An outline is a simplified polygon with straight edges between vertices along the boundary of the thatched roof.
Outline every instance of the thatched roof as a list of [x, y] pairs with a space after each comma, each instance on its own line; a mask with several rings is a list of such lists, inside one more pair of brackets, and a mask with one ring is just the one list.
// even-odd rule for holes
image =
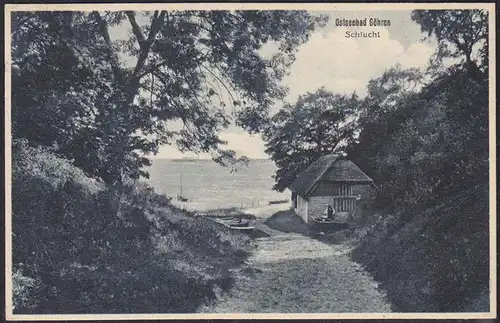
[[290, 186], [289, 189], [301, 196], [306, 197], [311, 191], [317, 182], [321, 181], [342, 182], [351, 182], [372, 184], [373, 180], [364, 173], [357, 165], [341, 156], [337, 155], [326, 155], [321, 157], [306, 168], [296, 179]]
[[321, 178], [321, 180], [341, 182], [362, 182], [371, 183], [374, 181], [369, 177], [355, 164], [351, 161], [346, 159], [338, 159], [336, 162], [332, 163], [328, 170]]

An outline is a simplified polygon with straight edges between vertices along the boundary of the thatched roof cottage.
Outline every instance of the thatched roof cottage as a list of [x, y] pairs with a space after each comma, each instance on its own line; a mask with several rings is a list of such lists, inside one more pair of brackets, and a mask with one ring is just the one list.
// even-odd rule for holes
[[307, 223], [311, 222], [312, 217], [316, 218], [322, 216], [325, 210], [327, 205], [331, 205], [335, 211], [335, 216], [338, 221], [346, 221], [355, 214], [359, 207], [359, 200], [365, 199], [370, 194], [373, 180], [368, 176], [356, 165], [345, 157], [338, 155], [324, 155], [314, 162], [299, 175], [289, 188], [292, 192], [292, 201], [295, 212]]

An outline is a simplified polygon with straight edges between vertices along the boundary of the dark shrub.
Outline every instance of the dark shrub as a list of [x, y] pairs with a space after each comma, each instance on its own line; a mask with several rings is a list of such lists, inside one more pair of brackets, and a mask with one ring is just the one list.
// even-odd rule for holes
[[[488, 186], [481, 185], [463, 192], [452, 198], [445, 199], [435, 206], [414, 215], [410, 220], [402, 221], [403, 217], [385, 215], [372, 219], [372, 225], [362, 242], [352, 253], [353, 259], [364, 265], [382, 285], [386, 289], [391, 300], [398, 310], [416, 312], [426, 311], [447, 312], [460, 312], [468, 304], [473, 302], [478, 295], [489, 288], [489, 235]], [[489, 304], [482, 303], [482, 311], [488, 311]]]
[[[216, 285], [226, 290], [232, 284], [227, 267], [233, 252], [245, 246], [248, 238], [225, 231], [213, 222], [205, 219], [195, 219], [170, 206], [168, 198], [157, 194], [148, 186], [142, 184], [119, 194], [87, 176], [67, 160], [57, 157], [48, 148], [30, 147], [24, 142], [16, 142], [14, 146], [12, 192], [13, 221], [14, 313], [138, 313], [193, 312], [200, 305], [214, 298]], [[214, 256], [224, 260], [219, 263], [212, 262]], [[170, 241], [165, 249], [164, 241]], [[171, 251], [182, 251], [174, 255]]]

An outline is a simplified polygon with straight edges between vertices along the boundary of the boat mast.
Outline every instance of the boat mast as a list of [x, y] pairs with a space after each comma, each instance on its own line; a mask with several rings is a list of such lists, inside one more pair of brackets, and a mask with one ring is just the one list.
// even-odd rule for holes
[[180, 174], [180, 197], [182, 197], [182, 171]]

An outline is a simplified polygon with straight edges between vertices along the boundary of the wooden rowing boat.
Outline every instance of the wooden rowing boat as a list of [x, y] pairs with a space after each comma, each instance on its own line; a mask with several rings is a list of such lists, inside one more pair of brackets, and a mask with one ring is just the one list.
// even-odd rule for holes
[[255, 226], [251, 226], [250, 223], [251, 222], [250, 220], [242, 221], [239, 219], [235, 220], [229, 223], [229, 227], [230, 229], [239, 230], [253, 230]]
[[331, 219], [319, 218], [311, 217], [312, 219], [315, 223], [326, 224], [345, 224], [345, 222], [339, 221], [335, 221], [337, 220]]
[[[233, 218], [231, 219], [227, 219], [213, 218], [214, 221], [219, 223], [225, 226], [230, 229], [235, 230], [239, 230], [250, 231], [255, 229], [255, 226], [250, 224], [251, 221], [246, 222], [242, 222], [242, 223], [238, 221]], [[227, 220], [231, 220], [230, 222]]]
[[256, 228], [252, 226], [245, 227], [231, 226], [230, 224], [229, 228], [233, 230], [250, 231], [254, 230]]

